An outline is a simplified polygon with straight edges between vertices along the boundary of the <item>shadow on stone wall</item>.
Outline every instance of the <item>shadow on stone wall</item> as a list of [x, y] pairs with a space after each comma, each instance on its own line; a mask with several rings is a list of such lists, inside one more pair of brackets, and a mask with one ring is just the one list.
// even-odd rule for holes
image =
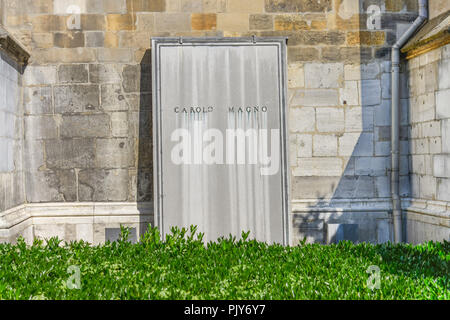
[[[138, 145], [136, 146], [137, 156], [136, 190], [135, 195], [138, 209], [141, 214], [141, 234], [146, 231], [148, 220], [142, 220], [143, 215], [153, 213], [153, 159], [152, 126], [152, 79], [151, 56], [151, 50], [147, 49], [140, 63], [140, 89], [138, 117], [138, 138], [137, 136]], [[153, 217], [150, 223], [154, 226]]]
[[[345, 111], [345, 131], [338, 137], [339, 145], [345, 144], [349, 146], [349, 154], [337, 154], [348, 158], [342, 176], [319, 177], [328, 186], [326, 193], [316, 192], [311, 188], [311, 194], [307, 195], [309, 199], [318, 199], [313, 203], [307, 205], [303, 212], [295, 213], [293, 221], [294, 230], [299, 229], [300, 238], [305, 237], [320, 243], [335, 242], [327, 230], [328, 224], [339, 224], [356, 225], [356, 235], [352, 230], [348, 235], [344, 235], [344, 239], [354, 241], [384, 242], [392, 239], [390, 187], [391, 157], [391, 69], [390, 59], [391, 47], [395, 42], [397, 35], [402, 33], [404, 28], [416, 19], [416, 15], [409, 13], [402, 14], [383, 12], [381, 16], [381, 30], [386, 31], [386, 39], [384, 44], [379, 46], [367, 46], [362, 43], [372, 36], [367, 25], [367, 15], [363, 15], [359, 22], [359, 58], [346, 62], [344, 90], [359, 90], [359, 100], [357, 107], [341, 94], [340, 103]], [[408, 197], [410, 193], [409, 172], [408, 113], [409, 107], [407, 77], [407, 72], [404, 63], [401, 67], [400, 84], [400, 117], [401, 121], [400, 136], [400, 197]], [[367, 12], [367, 4], [360, 3], [359, 12]], [[314, 184], [314, 176], [308, 184]], [[348, 99], [355, 99], [350, 93]], [[352, 87], [357, 82], [357, 89]], [[345, 200], [349, 203], [338, 203]]]

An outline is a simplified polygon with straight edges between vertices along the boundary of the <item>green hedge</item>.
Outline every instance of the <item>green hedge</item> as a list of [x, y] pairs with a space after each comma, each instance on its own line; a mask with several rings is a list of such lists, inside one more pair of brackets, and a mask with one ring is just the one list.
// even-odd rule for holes
[[[374, 245], [364, 243], [356, 245], [349, 242], [341, 242], [336, 245], [301, 244], [295, 247], [287, 247], [246, 240], [249, 234], [243, 234], [243, 239], [220, 239], [205, 245], [200, 234], [195, 236], [195, 227], [190, 231], [174, 229], [163, 243], [157, 229], [150, 229], [137, 245], [126, 241], [128, 231], [123, 231], [121, 240], [99, 246], [92, 246], [84, 242], [63, 243], [55, 238], [49, 239], [44, 246], [41, 240], [28, 247], [22, 239], [16, 245], [0, 244], [0, 299], [450, 299], [450, 243], [429, 243], [417, 246], [388, 244]], [[377, 266], [380, 270], [380, 289], [370, 289], [370, 283], [375, 284], [376, 275], [367, 273], [369, 266]], [[80, 272], [80, 289], [71, 288], [76, 283], [76, 267]], [[370, 276], [374, 280], [367, 283]]]

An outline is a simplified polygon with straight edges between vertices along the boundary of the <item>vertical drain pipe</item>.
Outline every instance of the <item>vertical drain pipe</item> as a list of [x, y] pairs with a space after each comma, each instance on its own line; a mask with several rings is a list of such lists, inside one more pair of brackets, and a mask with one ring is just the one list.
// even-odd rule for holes
[[400, 50], [410, 38], [423, 24], [428, 18], [428, 0], [419, 0], [419, 15], [415, 21], [392, 47], [391, 61], [392, 65], [391, 75], [392, 75], [391, 97], [392, 101], [391, 111], [392, 115], [391, 120], [391, 158], [392, 162], [391, 181], [392, 212], [393, 222], [394, 242], [399, 243], [403, 241], [402, 230], [402, 215], [400, 194], [399, 187], [399, 171], [400, 161], [399, 152], [400, 118], [399, 108], [400, 102], [400, 81], [399, 77], [400, 61]]

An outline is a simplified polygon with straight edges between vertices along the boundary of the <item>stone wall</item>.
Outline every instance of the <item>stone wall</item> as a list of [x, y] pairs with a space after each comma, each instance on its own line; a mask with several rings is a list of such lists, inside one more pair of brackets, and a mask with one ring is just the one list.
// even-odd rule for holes
[[[55, 223], [62, 226], [59, 232], [67, 238], [101, 241], [105, 225], [117, 227], [119, 222], [130, 223], [134, 226], [146, 225], [150, 218], [140, 219], [142, 214], [151, 215], [147, 208], [152, 199], [151, 92], [150, 38], [156, 36], [288, 36], [288, 67], [292, 221], [292, 238], [293, 244], [307, 236], [308, 241], [327, 242], [331, 238], [327, 225], [344, 224], [357, 225], [359, 229], [352, 236], [355, 241], [387, 241], [390, 237], [389, 215], [390, 205], [389, 175], [390, 165], [390, 49], [397, 36], [416, 18], [417, 0], [250, 0], [4, 0], [5, 25], [33, 54], [24, 76], [24, 123], [25, 131], [24, 156], [26, 201], [39, 209], [30, 211], [38, 216], [43, 226], [35, 229], [34, 236], [52, 236]], [[75, 208], [81, 208], [77, 215], [102, 216], [98, 226], [78, 230], [76, 225], [67, 227], [63, 215]], [[402, 194], [409, 196], [407, 133], [406, 125], [402, 132]], [[136, 204], [128, 215], [119, 213], [124, 203]], [[97, 203], [106, 204], [107, 210], [95, 210]], [[83, 221], [79, 223], [88, 226], [92, 221]], [[401, 97], [407, 98], [405, 87]]]
[[406, 241], [415, 243], [430, 240], [450, 239], [450, 117], [450, 45], [446, 45], [409, 60], [408, 64], [410, 97], [404, 102], [409, 104], [409, 115], [410, 147], [411, 197], [405, 207], [406, 233]]
[[4, 52], [0, 50], [0, 212], [4, 211], [24, 203], [23, 176], [22, 156], [23, 140], [23, 117], [20, 66]]

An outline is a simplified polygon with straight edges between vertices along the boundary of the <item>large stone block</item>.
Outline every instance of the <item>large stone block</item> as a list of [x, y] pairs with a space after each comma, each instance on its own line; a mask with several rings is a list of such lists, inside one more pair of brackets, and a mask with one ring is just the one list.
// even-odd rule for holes
[[109, 137], [111, 128], [110, 120], [110, 116], [107, 114], [92, 114], [90, 115], [64, 115], [62, 118], [62, 122], [60, 127], [60, 131], [61, 137], [65, 138], [86, 137]]
[[340, 108], [316, 108], [316, 114], [317, 128], [319, 132], [344, 132], [345, 126], [344, 109]]
[[296, 176], [340, 176], [343, 171], [343, 166], [341, 158], [335, 158], [331, 157], [329, 158], [298, 158], [298, 167], [293, 170], [293, 175]]
[[65, 65], [60, 65], [58, 69], [58, 79], [60, 83], [87, 83], [88, 81], [88, 72], [87, 65], [83, 64], [63, 64]]
[[249, 15], [246, 13], [219, 13], [217, 19], [217, 29], [223, 31], [229, 31], [244, 32], [249, 30]]
[[116, 138], [114, 139], [97, 139], [96, 144], [96, 166], [99, 168], [126, 168], [134, 166], [134, 140], [126, 138]]
[[121, 70], [121, 65], [115, 64], [89, 64], [89, 79], [91, 83], [119, 83], [122, 81], [120, 76]]
[[332, 0], [313, 1], [315, 0], [292, 0], [288, 1], [272, 0], [265, 0], [265, 8], [266, 12], [319, 12], [330, 11], [332, 8]]
[[103, 47], [105, 43], [105, 33], [100, 31], [94, 31], [92, 32], [87, 32], [85, 33], [86, 41], [86, 47]]
[[376, 196], [376, 192], [374, 178], [369, 176], [344, 176], [339, 179], [337, 186], [336, 184], [335, 191], [333, 197], [338, 199], [361, 198], [372, 198]]
[[336, 135], [314, 135], [313, 138], [313, 156], [316, 157], [327, 156], [325, 157], [333, 156], [337, 156], [337, 152], [338, 146], [337, 139]]
[[129, 63], [133, 61], [134, 61], [134, 57], [132, 49], [126, 48], [98, 48], [97, 51], [97, 58], [98, 62], [113, 63]]
[[355, 157], [355, 174], [358, 175], [381, 176], [387, 176], [387, 171], [390, 165], [389, 157]]
[[85, 45], [85, 38], [84, 33], [80, 32], [73, 32], [69, 33], [55, 33], [54, 36], [54, 45], [55, 47], [66, 48], [73, 48], [84, 47]]
[[362, 105], [367, 106], [379, 105], [381, 101], [381, 90], [380, 81], [378, 80], [362, 80], [361, 83], [361, 101]]
[[353, 152], [353, 156], [373, 156], [374, 152], [373, 133], [367, 133], [363, 132], [360, 136], [356, 145]]
[[50, 139], [56, 139], [58, 136], [58, 129], [57, 122], [53, 116], [49, 115], [44, 115], [40, 116], [26, 116], [24, 119], [25, 139], [29, 140]]
[[58, 86], [54, 87], [55, 112], [64, 114], [65, 113], [73, 113], [95, 111], [99, 110], [99, 89], [98, 85], [65, 85], [63, 86]]
[[304, 107], [300, 108], [290, 108], [289, 127], [292, 132], [311, 132], [315, 131], [315, 109], [310, 107]]
[[306, 88], [338, 88], [342, 86], [343, 82], [343, 65], [338, 63], [335, 64], [307, 63], [304, 68], [305, 68], [305, 82]]
[[115, 137], [128, 137], [129, 133], [129, 126], [128, 113], [126, 112], [115, 112], [111, 114], [111, 135]]
[[436, 92], [436, 115], [437, 119], [445, 119], [450, 118], [450, 89], [447, 89]]
[[70, 169], [68, 170], [52, 170], [29, 172], [26, 173], [26, 194], [28, 202], [40, 202], [63, 201], [76, 201], [77, 199], [75, 170]]
[[128, 102], [125, 96], [120, 84], [106, 84], [101, 86], [101, 106], [103, 110], [110, 111], [123, 111], [129, 109]]
[[443, 155], [435, 155], [433, 158], [433, 168], [434, 176], [441, 178], [450, 178], [450, 155], [446, 154], [441, 154]]
[[312, 47], [288, 47], [288, 59], [289, 63], [296, 62], [315, 61], [319, 60], [320, 55], [320, 51], [316, 48]]
[[150, 0], [152, 1], [144, 0], [126, 0], [126, 7], [128, 12], [161, 12], [165, 11], [166, 4], [164, 0]]
[[441, 130], [442, 148], [442, 152], [446, 153], [450, 153], [450, 119], [446, 119], [441, 121]]
[[155, 30], [165, 32], [178, 31], [189, 31], [191, 28], [191, 22], [190, 15], [186, 13], [159, 13], [155, 15]]
[[125, 201], [128, 197], [129, 183], [128, 179], [129, 177], [127, 169], [113, 169], [109, 170], [97, 169], [91, 169], [87, 170], [81, 170], [79, 173], [79, 201]]
[[446, 89], [450, 89], [450, 73], [447, 71], [450, 70], [450, 60], [446, 59], [448, 60], [442, 60], [439, 62], [438, 75], [438, 85], [440, 90]]
[[303, 64], [296, 63], [292, 63], [288, 65], [288, 87], [291, 88], [300, 88], [304, 87], [305, 81], [305, 76], [304, 71]]
[[304, 158], [311, 158], [313, 150], [312, 149], [312, 135], [306, 134], [300, 134], [296, 135], [296, 152], [295, 156], [297, 162], [297, 157]]
[[378, 126], [387, 126], [391, 125], [391, 101], [389, 100], [382, 100], [382, 103], [374, 108], [374, 113], [375, 125]]
[[[136, 30], [136, 15], [134, 14], [129, 13], [125, 14], [110, 14], [106, 16], [107, 26], [107, 30], [110, 31], [117, 31], [130, 30], [128, 31]], [[130, 10], [129, 12], [134, 12]]]
[[195, 13], [191, 15], [191, 24], [192, 30], [215, 30], [217, 26], [217, 15], [213, 13]]
[[44, 142], [40, 141], [26, 140], [24, 143], [24, 148], [23, 159], [24, 167], [31, 172], [36, 171], [41, 168], [44, 168], [45, 163], [44, 156]]
[[273, 19], [272, 15], [262, 14], [251, 14], [250, 17], [249, 24], [250, 30], [272, 30], [274, 26]]
[[360, 94], [359, 89], [358, 82], [356, 81], [345, 81], [344, 83], [344, 87], [339, 90], [340, 100], [340, 105], [356, 106], [361, 104], [359, 97]]
[[28, 66], [25, 70], [23, 78], [23, 84], [26, 86], [38, 85], [55, 84], [56, 82], [56, 66]]
[[292, 100], [291, 105], [296, 106], [309, 106], [313, 107], [324, 106], [335, 106], [339, 104], [338, 91], [333, 89], [323, 89], [309, 90], [301, 89], [296, 91], [294, 97]]
[[441, 179], [437, 179], [437, 200], [446, 201], [450, 201], [450, 179], [444, 178], [439, 178]]
[[123, 69], [122, 75], [123, 81], [123, 88], [126, 93], [137, 92], [151, 92], [151, 72], [150, 68], [143, 67], [140, 65], [126, 65]]
[[338, 176], [325, 177], [321, 176], [293, 176], [291, 180], [292, 186], [291, 196], [292, 200], [299, 199], [328, 199], [333, 197], [336, 189], [342, 177]]
[[49, 168], [69, 169], [76, 168], [90, 168], [95, 166], [95, 139], [59, 139], [57, 140], [49, 140], [45, 141], [46, 166]]
[[344, 133], [343, 135], [339, 137], [339, 156], [351, 156], [356, 146], [360, 136], [360, 133]]
[[44, 87], [32, 87], [24, 88], [24, 106], [25, 114], [53, 114], [53, 107], [52, 88], [48, 86]]

